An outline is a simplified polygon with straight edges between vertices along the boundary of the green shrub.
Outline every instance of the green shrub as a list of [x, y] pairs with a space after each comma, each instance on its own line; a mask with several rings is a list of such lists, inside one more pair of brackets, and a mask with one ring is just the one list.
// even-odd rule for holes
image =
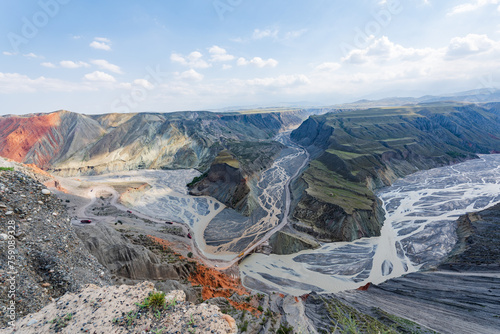
[[188, 187], [192, 187], [193, 186], [198, 182], [204, 179], [204, 178], [208, 176], [208, 172], [205, 172], [205, 173], [199, 176], [193, 178], [193, 180], [189, 183], [187, 185]]
[[280, 324], [280, 328], [278, 329], [276, 333], [279, 334], [292, 334], [293, 332], [293, 327], [288, 325], [288, 323], [283, 323], [285, 324]]
[[165, 305], [165, 293], [163, 292], [154, 292], [149, 295], [145, 300], [143, 304], [139, 306], [149, 308], [155, 310], [163, 308]]
[[240, 330], [242, 332], [246, 332], [248, 328], [248, 321], [243, 321], [245, 322], [241, 325]]

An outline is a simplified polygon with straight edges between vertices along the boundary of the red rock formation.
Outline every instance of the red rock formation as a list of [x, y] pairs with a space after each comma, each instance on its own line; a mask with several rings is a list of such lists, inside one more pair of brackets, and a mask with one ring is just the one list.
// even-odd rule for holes
[[[196, 268], [196, 272], [191, 273], [189, 280], [193, 286], [202, 286], [202, 296], [204, 300], [216, 297], [225, 297], [231, 305], [237, 309], [246, 310], [252, 313], [260, 313], [257, 309], [246, 302], [239, 303], [229, 299], [233, 294], [244, 295], [250, 295], [249, 291], [241, 285], [241, 280], [233, 278], [226, 274], [217, 270], [210, 268], [199, 262], [198, 261]], [[151, 240], [165, 247], [171, 247], [171, 244], [165, 240], [149, 235], [148, 236]], [[185, 259], [183, 256], [179, 258]], [[192, 261], [197, 261], [193, 259]]]
[[[0, 156], [10, 158], [18, 162], [23, 162], [30, 149], [39, 141], [45, 137], [56, 144], [57, 140], [53, 136], [51, 130], [60, 125], [60, 112], [55, 112], [50, 114], [36, 115], [30, 115], [29, 117], [9, 116], [11, 117], [0, 118]], [[43, 166], [49, 162], [54, 152], [38, 152], [38, 165]], [[58, 150], [57, 146], [55, 149]]]
[[365, 285], [358, 288], [357, 289], [357, 290], [364, 291], [368, 290], [371, 284], [370, 282]]

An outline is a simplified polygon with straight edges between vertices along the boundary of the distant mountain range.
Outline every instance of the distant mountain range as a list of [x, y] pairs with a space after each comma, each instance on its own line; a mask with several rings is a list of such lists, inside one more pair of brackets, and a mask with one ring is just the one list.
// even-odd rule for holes
[[[354, 102], [350, 102], [328, 105], [323, 105], [320, 103], [308, 101], [274, 103], [272, 106], [273, 109], [280, 109], [301, 108], [323, 110], [320, 113], [337, 110], [366, 108], [375, 107], [382, 107], [410, 105], [426, 103], [450, 101], [459, 102], [479, 103], [492, 102], [500, 102], [500, 89], [484, 88], [447, 94], [439, 95], [427, 95], [419, 97], [390, 97], [379, 99], [361, 99]], [[266, 110], [270, 108], [269, 106], [255, 105], [250, 106], [236, 106], [218, 109], [219, 112], [254, 110]]]

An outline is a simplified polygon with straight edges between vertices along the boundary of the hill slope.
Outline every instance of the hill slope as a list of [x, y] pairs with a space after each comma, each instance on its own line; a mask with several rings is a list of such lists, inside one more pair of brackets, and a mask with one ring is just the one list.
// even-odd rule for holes
[[369, 109], [311, 117], [292, 133], [292, 138], [310, 151], [314, 159], [294, 186], [296, 200], [293, 217], [301, 222], [294, 225], [297, 229], [326, 240], [352, 240], [366, 236], [379, 235], [383, 219], [381, 207], [373, 191], [389, 184], [395, 179], [412, 173], [420, 169], [426, 169], [474, 158], [476, 153], [492, 153], [500, 151], [500, 117], [497, 104], [482, 106], [453, 103], [440, 103], [408, 107]]

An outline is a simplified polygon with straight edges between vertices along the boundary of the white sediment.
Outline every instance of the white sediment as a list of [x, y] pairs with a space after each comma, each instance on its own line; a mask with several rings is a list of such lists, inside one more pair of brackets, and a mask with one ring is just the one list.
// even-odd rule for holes
[[[246, 259], [240, 266], [242, 278], [249, 277], [283, 292], [297, 295], [310, 292], [312, 286], [325, 292], [336, 292], [356, 288], [369, 282], [378, 284], [390, 278], [398, 277], [406, 273], [417, 271], [420, 267], [430, 261], [442, 258], [451, 250], [455, 241], [455, 221], [459, 216], [469, 212], [482, 210], [500, 201], [500, 155], [482, 155], [480, 159], [468, 161], [454, 166], [443, 167], [417, 173], [395, 182], [393, 186], [382, 189], [378, 194], [384, 204], [386, 218], [380, 237], [366, 238], [350, 242], [324, 244], [320, 249], [303, 251], [292, 255], [271, 255], [255, 254]], [[360, 261], [372, 259], [372, 265], [356, 266], [358, 257]], [[398, 257], [397, 242], [406, 247], [401, 247]], [[336, 270], [335, 274], [325, 273], [326, 270]], [[408, 253], [408, 249], [412, 249], [413, 257]], [[345, 257], [349, 257], [350, 261], [345, 264]], [[310, 285], [305, 287], [300, 284]]]

